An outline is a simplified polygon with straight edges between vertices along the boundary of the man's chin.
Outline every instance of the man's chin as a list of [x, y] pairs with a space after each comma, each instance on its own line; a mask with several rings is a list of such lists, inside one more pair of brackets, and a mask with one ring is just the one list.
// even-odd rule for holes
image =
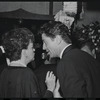
[[35, 60], [35, 58], [34, 58], [29, 61], [27, 62], [29, 63]]

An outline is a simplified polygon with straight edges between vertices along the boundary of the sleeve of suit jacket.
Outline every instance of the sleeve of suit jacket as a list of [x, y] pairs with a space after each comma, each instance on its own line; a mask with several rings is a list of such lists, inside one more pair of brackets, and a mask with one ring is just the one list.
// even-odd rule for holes
[[76, 97], [74, 98], [79, 97], [87, 97], [86, 84], [84, 80], [84, 78], [82, 78], [82, 74], [81, 76], [80, 71], [79, 73], [76, 66], [78, 66], [74, 64], [76, 63], [72, 63], [75, 61], [73, 61], [69, 58], [70, 59], [65, 60], [67, 59], [63, 59], [62, 62], [61, 60], [57, 67], [57, 74], [60, 82], [62, 94], [63, 94], [63, 97], [67, 98]]
[[53, 93], [51, 91], [47, 90], [46, 89], [45, 96], [44, 94], [43, 98], [53, 98]]

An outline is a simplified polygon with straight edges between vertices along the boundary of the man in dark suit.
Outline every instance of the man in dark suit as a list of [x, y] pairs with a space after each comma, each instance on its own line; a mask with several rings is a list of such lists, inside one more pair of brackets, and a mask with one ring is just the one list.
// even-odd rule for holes
[[60, 57], [60, 62], [58, 63], [57, 70], [57, 76], [58, 76], [61, 88], [62, 96], [66, 98], [74, 98], [72, 97], [79, 98], [95, 98], [99, 97], [100, 99], [100, 65], [93, 57], [86, 53], [76, 48], [72, 45], [72, 42], [70, 37], [70, 33], [67, 27], [68, 26], [66, 26], [60, 22], [52, 21], [50, 21], [42, 26], [40, 32], [42, 35], [43, 45], [43, 49], [47, 51], [51, 58], [52, 57]]

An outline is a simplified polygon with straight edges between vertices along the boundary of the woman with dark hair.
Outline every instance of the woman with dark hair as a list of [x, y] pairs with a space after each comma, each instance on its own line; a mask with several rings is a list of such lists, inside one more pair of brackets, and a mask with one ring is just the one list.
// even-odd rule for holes
[[[3, 44], [2, 44], [6, 53], [7, 58], [11, 59], [10, 60], [10, 62], [9, 67], [5, 68], [1, 74], [0, 79], [0, 98], [40, 98], [41, 96], [41, 94], [36, 77], [32, 70], [28, 67], [27, 68], [27, 64], [31, 61], [34, 60], [34, 36], [32, 32], [26, 28], [19, 28], [9, 31], [8, 33], [4, 34], [3, 39]], [[55, 85], [55, 77], [53, 73], [49, 71], [48, 73], [47, 71], [46, 80], [47, 90], [44, 96], [45, 97], [52, 97], [52, 92], [54, 91]]]

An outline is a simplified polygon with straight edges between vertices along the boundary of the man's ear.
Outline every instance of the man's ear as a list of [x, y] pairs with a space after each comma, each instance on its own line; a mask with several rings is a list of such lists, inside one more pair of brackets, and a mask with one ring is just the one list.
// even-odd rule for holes
[[62, 42], [61, 36], [57, 35], [56, 38], [56, 43], [59, 44]]

